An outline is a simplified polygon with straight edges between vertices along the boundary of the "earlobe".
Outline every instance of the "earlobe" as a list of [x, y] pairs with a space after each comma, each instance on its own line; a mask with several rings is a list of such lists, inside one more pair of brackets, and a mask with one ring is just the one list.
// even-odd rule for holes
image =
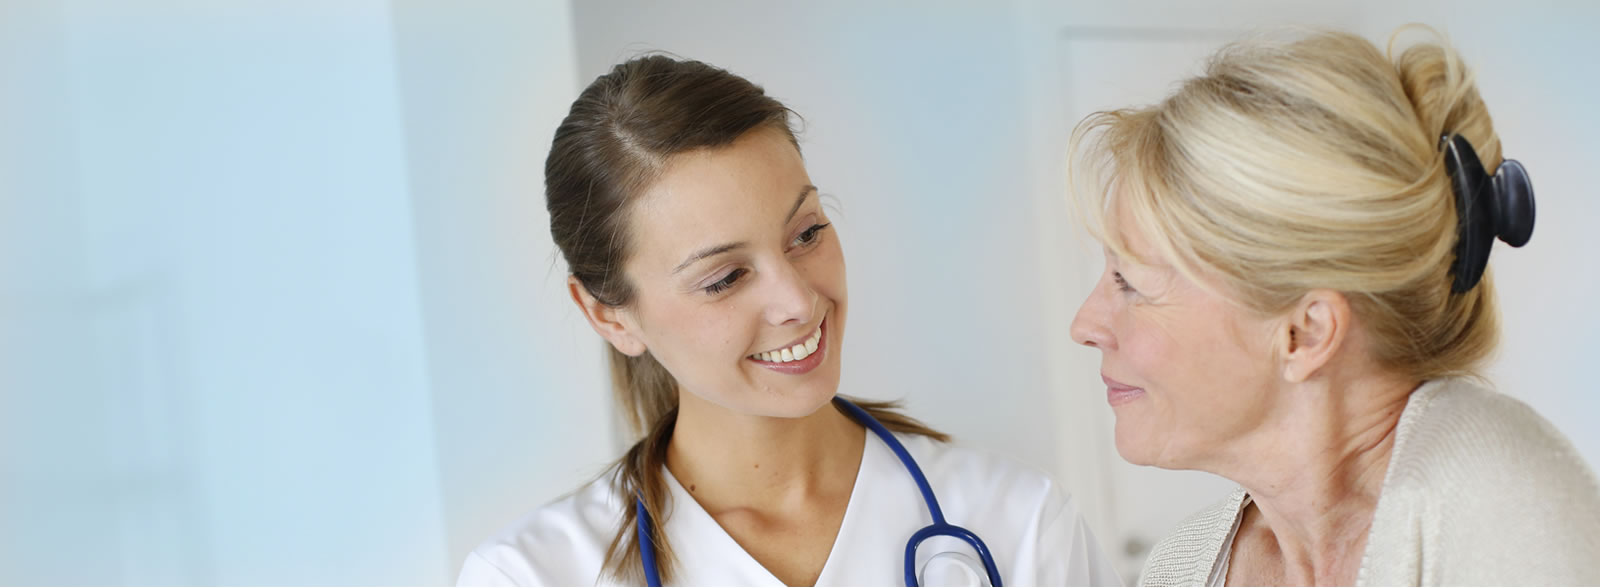
[[647, 348], [624, 318], [622, 309], [604, 304], [591, 295], [575, 276], [569, 275], [567, 283], [569, 295], [586, 319], [593, 330], [620, 352], [629, 356], [638, 356], [644, 353]]

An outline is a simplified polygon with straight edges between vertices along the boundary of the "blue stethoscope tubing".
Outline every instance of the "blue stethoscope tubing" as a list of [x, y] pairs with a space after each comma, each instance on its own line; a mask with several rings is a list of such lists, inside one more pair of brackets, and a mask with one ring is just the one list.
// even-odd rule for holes
[[[932, 537], [945, 536], [957, 538], [969, 544], [978, 553], [993, 587], [1003, 587], [997, 565], [985, 543], [974, 532], [947, 522], [930, 485], [919, 466], [909, 452], [890, 431], [863, 409], [843, 398], [835, 396], [834, 403], [849, 416], [869, 429], [885, 443], [900, 460], [917, 485], [927, 507], [933, 522], [914, 533], [907, 542], [904, 565], [905, 586], [918, 586], [915, 570], [915, 554], [919, 544]], [[643, 501], [636, 498], [637, 529], [641, 562], [648, 586], [660, 586], [651, 521]]]

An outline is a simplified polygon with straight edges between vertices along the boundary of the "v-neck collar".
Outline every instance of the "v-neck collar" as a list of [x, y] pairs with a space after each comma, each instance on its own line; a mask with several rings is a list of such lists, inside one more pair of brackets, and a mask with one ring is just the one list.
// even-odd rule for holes
[[[762, 565], [731, 537], [682, 485], [670, 471], [663, 467], [664, 476], [672, 498], [672, 511], [666, 519], [666, 534], [673, 548], [678, 565], [675, 585], [715, 585], [786, 586], [783, 582]], [[868, 429], [863, 447], [861, 460], [841, 524], [816, 582], [818, 586], [841, 584], [839, 576], [845, 573], [834, 570], [850, 565], [840, 559], [854, 556], [839, 553], [859, 526], [854, 520], [869, 480], [869, 472], [881, 471], [881, 453], [871, 449], [884, 443]]]
[[885, 442], [869, 430], [855, 487], [832, 552], [817, 581], [817, 586], [899, 585], [903, 583], [903, 558], [906, 541], [927, 516], [926, 507], [908, 473]]

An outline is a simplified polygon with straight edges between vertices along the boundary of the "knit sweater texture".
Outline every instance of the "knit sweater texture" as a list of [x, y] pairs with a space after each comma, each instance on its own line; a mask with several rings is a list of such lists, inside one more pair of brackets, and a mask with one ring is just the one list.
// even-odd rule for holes
[[[1357, 585], [1431, 586], [1442, 585], [1600, 585], [1600, 487], [1592, 471], [1568, 440], [1524, 403], [1465, 378], [1428, 381], [1411, 394], [1399, 421], [1395, 441], [1357, 577]], [[1246, 491], [1241, 488], [1215, 505], [1191, 516], [1152, 549], [1139, 583], [1146, 586], [1205, 586], [1241, 513]]]

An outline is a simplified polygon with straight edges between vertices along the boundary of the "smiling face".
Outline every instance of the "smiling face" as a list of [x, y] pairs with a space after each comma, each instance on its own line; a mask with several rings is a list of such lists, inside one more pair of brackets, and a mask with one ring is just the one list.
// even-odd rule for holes
[[1154, 248], [1123, 224], [1119, 233], [1127, 236], [1127, 247], [1145, 263], [1121, 258], [1107, 249], [1105, 271], [1075, 317], [1070, 330], [1075, 341], [1102, 352], [1101, 374], [1116, 417], [1115, 438], [1119, 453], [1130, 463], [1177, 469], [1207, 469], [1267, 427], [1281, 383], [1273, 356], [1273, 334], [1280, 321], [1257, 316], [1197, 284], [1161, 260]]
[[842, 251], [796, 148], [782, 132], [757, 128], [724, 148], [691, 151], [671, 158], [664, 173], [643, 194], [629, 214], [630, 254], [622, 269], [635, 290], [634, 301], [619, 314], [628, 336], [642, 344], [676, 379], [682, 391], [740, 414], [783, 417], [803, 417], [826, 405], [836, 393], [840, 375], [839, 351], [846, 320], [846, 280]]

